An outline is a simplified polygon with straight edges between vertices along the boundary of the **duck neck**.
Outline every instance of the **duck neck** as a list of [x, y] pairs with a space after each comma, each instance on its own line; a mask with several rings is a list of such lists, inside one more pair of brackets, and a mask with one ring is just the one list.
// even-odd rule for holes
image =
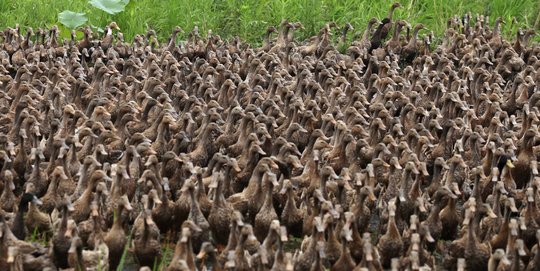
[[[24, 229], [24, 215], [28, 210], [28, 206], [29, 202], [27, 202], [23, 200], [23, 201], [20, 202], [19, 207], [14, 220], [12, 228], [15, 230]], [[18, 238], [23, 239], [24, 239], [24, 236], [17, 236]]]
[[408, 191], [409, 186], [409, 182], [412, 176], [412, 171], [408, 169], [405, 169], [403, 172], [401, 183], [400, 185], [401, 187], [404, 191]]
[[285, 208], [283, 209], [290, 210], [297, 209], [295, 200], [293, 192], [291, 188], [290, 188], [288, 189], [287, 190], [287, 199], [285, 204]]
[[223, 186], [222, 181], [218, 181], [218, 182], [215, 193], [215, 198], [214, 203], [216, 206], [223, 207], [225, 206], [225, 199], [223, 193]]
[[472, 154], [473, 161], [480, 161], [481, 159], [480, 151], [479, 150], [478, 139], [473, 139], [475, 140], [471, 140], [471, 146], [470, 146]]
[[266, 187], [267, 191], [266, 192], [265, 202], [264, 203], [263, 208], [267, 208], [269, 211], [271, 207], [273, 210], [273, 184], [270, 182], [269, 181]]
[[505, 236], [504, 235], [508, 234], [510, 218], [510, 214], [511, 214], [510, 208], [506, 207], [505, 209], [504, 216], [503, 224], [501, 226], [499, 230], [499, 235]]
[[418, 28], [418, 27], [414, 29], [412, 38], [411, 39], [409, 42], [409, 45], [414, 46], [416, 46], [417, 41], [418, 33], [419, 32], [421, 28]]
[[192, 189], [190, 189], [191, 207], [191, 214], [190, 212], [191, 217], [195, 217], [199, 218], [203, 216], [203, 215], [200, 209], [199, 202], [198, 202], [196, 197], [194, 188]]
[[514, 235], [510, 233], [511, 234], [508, 234], [507, 244], [506, 248], [506, 252], [508, 255], [512, 255], [513, 253], [514, 259], [519, 261], [519, 257], [518, 250], [516, 244], [517, 236]]
[[[501, 193], [499, 192], [497, 192], [495, 196], [495, 200], [493, 206], [493, 210], [497, 217], [500, 217], [501, 213], [500, 208], [500, 201]], [[498, 190], [499, 189], [495, 190], [498, 191]]]
[[389, 218], [386, 235], [388, 235], [390, 239], [401, 239], [401, 236], [397, 227], [395, 219], [395, 215], [390, 215]]
[[456, 199], [452, 198], [449, 198], [447, 205], [445, 208], [445, 209], [448, 208], [448, 209], [451, 213], [455, 213], [456, 211]]
[[86, 204], [89, 204], [92, 199], [92, 191], [94, 190], [95, 184], [95, 178], [91, 178], [87, 186], [80, 199]]
[[392, 38], [392, 39], [394, 42], [398, 42], [399, 40], [399, 36], [402, 28], [401, 24], [397, 23], [396, 24]]
[[365, 41], [369, 41], [369, 35], [371, 34], [372, 26], [373, 28], [373, 23], [371, 22], [369, 22], [367, 27], [364, 33], [363, 32], [362, 40]]
[[147, 243], [150, 237], [150, 228], [144, 217], [143, 218], [143, 223], [144, 225], [143, 234], [141, 238], [143, 242], [143, 243]]
[[[441, 204], [439, 203], [434, 203], [434, 205], [427, 220], [432, 222], [437, 223], [439, 220], [440, 222], [440, 212], [442, 208]], [[450, 197], [449, 202], [452, 200]], [[454, 201], [454, 206], [455, 204], [455, 199]]]
[[496, 271], [498, 266], [499, 266], [500, 261], [501, 260], [496, 258], [492, 255], [489, 260], [488, 263], [488, 271]]
[[69, 211], [67, 206], [63, 206], [62, 209], [62, 217], [59, 230], [60, 234], [64, 234], [67, 229], [68, 215], [68, 211]]
[[433, 171], [433, 175], [432, 182], [436, 184], [440, 184], [441, 174], [443, 167], [439, 165], [435, 165]]
[[329, 177], [329, 176], [325, 174], [321, 176], [320, 177], [320, 188], [323, 196], [326, 200], [327, 194], [326, 184]]
[[124, 208], [122, 205], [119, 205], [117, 210], [116, 217], [113, 224], [113, 228], [110, 230], [119, 230], [123, 231], [123, 221], [122, 216]]
[[166, 143], [166, 137], [169, 133], [169, 124], [165, 122], [162, 121], [158, 127], [158, 129], [157, 140], [158, 140], [163, 143]]
[[469, 251], [474, 251], [476, 247], [477, 243], [477, 241], [475, 229], [474, 224], [476, 223], [476, 219], [474, 216], [470, 219], [469, 223], [468, 232], [468, 238], [467, 247], [471, 250]]
[[33, 175], [34, 180], [39, 180], [40, 176], [41, 176], [41, 171], [40, 167], [41, 159], [40, 160], [39, 156], [36, 156], [34, 160], [33, 171], [32, 175]]
[[[534, 264], [534, 266], [539, 266], [540, 264], [540, 253], [536, 253], [534, 259], [532, 260]], [[536, 247], [539, 248], [540, 248], [540, 240], [538, 243], [537, 241]]]

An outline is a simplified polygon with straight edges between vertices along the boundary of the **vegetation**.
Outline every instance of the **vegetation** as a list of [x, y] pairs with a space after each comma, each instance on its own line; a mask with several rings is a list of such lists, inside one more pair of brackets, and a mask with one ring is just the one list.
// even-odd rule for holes
[[[392, 1], [340, 0], [162, 0], [45, 0], [2, 0], [0, 4], [0, 28], [19, 24], [25, 27], [50, 27], [55, 24], [61, 25], [62, 37], [69, 37], [69, 28], [75, 28], [79, 25], [88, 25], [99, 31], [110, 21], [116, 21], [121, 28], [127, 40], [131, 40], [135, 34], [144, 33], [150, 28], [156, 30], [161, 41], [165, 41], [173, 28], [178, 25], [185, 30], [190, 30], [197, 24], [202, 34], [210, 30], [226, 38], [237, 36], [253, 44], [260, 43], [265, 29], [271, 25], [277, 26], [284, 17], [292, 21], [301, 21], [306, 28], [297, 35], [301, 39], [314, 35], [327, 21], [334, 21], [341, 25], [349, 21], [359, 31], [363, 30], [370, 17], [384, 18]], [[506, 24], [503, 29], [506, 34], [514, 33], [518, 27], [538, 27], [540, 10], [539, 0], [401, 0], [403, 8], [396, 10], [396, 18], [401, 18], [413, 23], [422, 22], [438, 36], [445, 30], [447, 18], [469, 12], [488, 15], [491, 22], [500, 16], [505, 20]], [[75, 19], [77, 23], [59, 23], [66, 17]], [[517, 24], [512, 21], [513, 16], [517, 19]]]

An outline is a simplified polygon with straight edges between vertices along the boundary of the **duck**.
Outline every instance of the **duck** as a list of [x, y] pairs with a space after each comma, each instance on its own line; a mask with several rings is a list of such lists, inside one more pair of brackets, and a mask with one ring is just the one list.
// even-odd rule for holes
[[73, 212], [74, 210], [70, 200], [69, 196], [65, 196], [63, 201], [59, 204], [58, 208], [60, 209], [62, 216], [59, 227], [55, 233], [52, 240], [52, 257], [53, 263], [57, 266], [61, 268], [69, 268], [68, 257], [68, 250], [71, 245], [71, 241], [74, 223], [68, 223], [69, 219], [70, 212]]
[[282, 187], [279, 193], [286, 196], [286, 200], [282, 211], [280, 216], [280, 220], [287, 230], [289, 234], [299, 238], [302, 236], [303, 224], [303, 219], [301, 210], [297, 207], [295, 191], [293, 185], [289, 179], [284, 179]]
[[[540, 257], [540, 253], [539, 255], [538, 250], [539, 246], [537, 242], [537, 244], [535, 244], [531, 251], [532, 255], [531, 260], [530, 260], [528, 265], [526, 268], [526, 270], [533, 270], [537, 267], [536, 266], [535, 264], [539, 263]], [[540, 230], [537, 230], [536, 232], [536, 236], [537, 240], [540, 240]]]
[[464, 220], [463, 224], [468, 227], [467, 235], [467, 239], [464, 252], [465, 258], [466, 263], [469, 268], [478, 268], [478, 270], [486, 270], [491, 253], [491, 248], [489, 244], [481, 243], [477, 239], [475, 226], [477, 227], [474, 216], [475, 212], [475, 208], [469, 207], [468, 212], [469, 217]]
[[126, 212], [130, 212], [133, 208], [128, 200], [127, 195], [123, 195], [117, 200], [116, 205], [116, 209], [114, 222], [112, 227], [104, 237], [104, 243], [108, 246], [109, 250], [109, 268], [115, 269], [118, 265], [120, 261], [121, 256], [127, 243], [127, 236], [124, 229], [124, 223], [126, 223], [124, 216]]
[[[5, 124], [0, 134], [0, 204], [0, 233], [2, 258], [0, 268], [21, 267], [26, 270], [115, 268], [125, 250], [144, 271], [168, 256], [162, 250], [177, 242], [170, 270], [218, 269], [273, 270], [362, 270], [443, 268], [448, 269], [526, 269], [535, 259], [536, 232], [540, 219], [536, 212], [538, 186], [536, 135], [538, 120], [538, 95], [534, 93], [539, 48], [529, 40], [535, 32], [524, 28], [511, 38], [501, 34], [501, 19], [491, 26], [489, 16], [465, 14], [450, 17], [441, 41], [423, 25], [394, 17], [398, 2], [381, 22], [371, 18], [361, 40], [347, 42], [353, 22], [339, 29], [342, 35], [332, 38], [338, 22], [326, 22], [318, 34], [303, 41], [296, 36], [303, 23], [284, 20], [277, 26], [266, 26], [259, 45], [250, 45], [239, 38], [223, 39], [211, 31], [203, 36], [196, 26], [182, 42], [177, 41], [180, 28], [175, 28], [168, 43], [159, 43], [154, 29], [136, 36], [130, 44], [111, 22], [101, 38], [87, 28], [79, 29], [83, 37], [61, 40], [61, 29], [27, 31], [26, 38], [18, 26], [1, 31], [0, 60], [0, 123]], [[35, 195], [43, 204], [27, 203], [17, 207], [26, 193]], [[17, 239], [20, 230], [33, 232], [29, 242]], [[22, 217], [23, 227], [12, 227]], [[135, 207], [130, 213], [125, 210], [128, 203]], [[44, 245], [34, 239], [52, 240]], [[66, 207], [73, 199], [72, 212]]]
[[446, 240], [453, 240], [457, 237], [459, 225], [462, 223], [462, 217], [461, 213], [457, 209], [457, 197], [455, 196], [459, 196], [462, 194], [456, 194], [447, 198], [446, 205], [441, 209], [439, 214], [440, 220], [442, 227], [441, 235], [441, 239]]
[[201, 261], [198, 268], [202, 270], [203, 269], [209, 267], [213, 268], [213, 270], [219, 271], [223, 270], [221, 266], [217, 261], [217, 252], [214, 246], [209, 242], [204, 242], [201, 246], [201, 251], [197, 254], [196, 258]]
[[215, 198], [211, 209], [208, 217], [208, 221], [212, 235], [212, 236], [217, 243], [223, 245], [227, 244], [226, 238], [228, 237], [230, 232], [229, 227], [233, 210], [229, 202], [226, 201], [222, 193], [223, 189], [223, 174], [224, 173], [220, 172], [215, 174], [209, 187], [215, 189]]
[[521, 139], [521, 145], [518, 152], [517, 159], [514, 164], [514, 168], [510, 170], [512, 177], [515, 180], [517, 188], [523, 188], [527, 183], [530, 179], [532, 168], [531, 170], [530, 161], [535, 159], [532, 148], [533, 148], [533, 141], [535, 138], [536, 133], [532, 130], [527, 130], [523, 135]]
[[448, 200], [453, 199], [454, 201], [457, 197], [449, 188], [445, 187], [436, 192], [433, 198], [433, 205], [430, 213], [426, 219], [420, 223], [420, 226], [428, 228], [432, 238], [436, 240], [440, 239], [443, 231], [443, 224], [440, 216], [444, 205], [443, 206], [443, 202], [442, 198], [447, 196]]
[[[194, 231], [199, 232], [202, 230], [196, 226], [192, 221], [187, 220], [182, 224], [182, 228], [181, 237], [176, 244], [173, 256], [167, 270], [173, 271], [180, 270], [193, 270], [196, 268], [195, 261], [195, 256], [192, 249], [191, 242], [191, 232]], [[183, 265], [181, 261], [185, 261]]]
[[[305, 251], [299, 256], [294, 265], [294, 270], [310, 270], [311, 267], [316, 258], [318, 241], [322, 238], [324, 231], [324, 226], [322, 221], [320, 217], [315, 217], [312, 229], [312, 235], [310, 236], [308, 245]], [[319, 248], [324, 251], [324, 246]]]
[[351, 253], [349, 247], [349, 242], [353, 242], [352, 235], [352, 231], [350, 230], [351, 224], [346, 224], [342, 229], [340, 234], [341, 240], [342, 245], [340, 258], [332, 265], [331, 270], [333, 271], [352, 270], [355, 268], [356, 264], [352, 258]]
[[2, 193], [0, 196], [0, 201], [2, 204], [2, 209], [6, 212], [12, 212], [15, 210], [16, 204], [16, 197], [13, 191], [16, 187], [13, 181], [13, 173], [8, 170], [3, 172], [4, 178], [4, 183]]
[[388, 213], [389, 219], [387, 225], [387, 230], [385, 234], [381, 236], [377, 245], [380, 251], [381, 257], [381, 263], [384, 268], [390, 268], [391, 259], [398, 257], [401, 255], [403, 248], [403, 242], [395, 221], [396, 213], [396, 206], [395, 201], [389, 201], [388, 208]]
[[24, 193], [21, 197], [17, 212], [12, 225], [12, 231], [15, 236], [20, 240], [24, 240], [26, 237], [27, 231], [24, 220], [26, 211], [28, 212], [30, 202], [31, 203], [39, 205], [43, 203], [34, 195], [30, 193]]
[[418, 32], [423, 29], [427, 29], [426, 28], [423, 24], [419, 23], [420, 24], [416, 24], [413, 30], [413, 34], [412, 37], [407, 44], [407, 45], [402, 48], [401, 53], [404, 62], [407, 63], [412, 63], [419, 53], [418, 42]]
[[[93, 190], [96, 189], [97, 184], [98, 180], [111, 181], [113, 180], [102, 170], [96, 170], [91, 175], [86, 188], [80, 198], [73, 203], [74, 211], [71, 216], [76, 222], [80, 222], [87, 219], [90, 215], [90, 204], [93, 199]], [[108, 193], [106, 190], [105, 192], [107, 195]]]
[[161, 245], [159, 241], [160, 239], [160, 230], [152, 219], [151, 209], [148, 209], [146, 205], [141, 213], [142, 216], [140, 220], [135, 222], [134, 226], [133, 239], [134, 252], [137, 258], [137, 260], [140, 266], [156, 266], [160, 261], [162, 255]]
[[[38, 200], [32, 200], [28, 206], [28, 210], [26, 214], [24, 219], [25, 221], [25, 225], [28, 230], [33, 232], [37, 230], [39, 232], [48, 235], [46, 236], [51, 236], [53, 232], [52, 221], [50, 215], [41, 211], [39, 208], [42, 204], [42, 200], [36, 199]], [[25, 193], [33, 194], [35, 191], [33, 185], [29, 182], [26, 187]]]
[[[199, 201], [196, 197], [194, 184], [188, 180], [185, 185], [185, 189], [188, 189], [190, 196], [190, 211], [187, 219], [195, 224], [196, 226], [202, 230], [199, 235], [199, 232], [194, 232], [192, 235], [192, 244], [195, 251], [199, 251], [203, 242], [207, 242], [209, 239], [209, 232], [210, 226], [207, 220], [203, 214], [199, 205]], [[203, 182], [200, 179], [199, 182]]]
[[270, 222], [279, 218], [274, 208], [273, 201], [273, 188], [278, 186], [277, 178], [275, 174], [269, 171], [265, 172], [265, 179], [267, 183], [263, 190], [266, 193], [264, 202], [260, 209], [255, 217], [255, 222], [254, 226], [255, 231], [255, 235], [259, 241], [263, 241], [269, 229]]
[[361, 187], [357, 185], [359, 189], [357, 193], [357, 200], [352, 210], [354, 216], [357, 220], [356, 226], [357, 226], [359, 232], [367, 232], [368, 228], [371, 218], [372, 213], [370, 209], [366, 203], [366, 198], [373, 202], [376, 201], [376, 198], [371, 187], [367, 185]]

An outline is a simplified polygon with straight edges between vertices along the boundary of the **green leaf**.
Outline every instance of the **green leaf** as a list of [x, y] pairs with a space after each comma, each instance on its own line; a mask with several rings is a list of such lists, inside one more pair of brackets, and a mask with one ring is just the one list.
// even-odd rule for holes
[[72, 11], [66, 10], [64, 10], [64, 11], [58, 14], [58, 19], [60, 23], [71, 29], [74, 29], [84, 24], [88, 20], [85, 13], [77, 13]]
[[116, 14], [123, 11], [128, 3], [129, 3], [129, 0], [90, 0], [89, 3], [95, 7], [99, 9], [112, 15]]

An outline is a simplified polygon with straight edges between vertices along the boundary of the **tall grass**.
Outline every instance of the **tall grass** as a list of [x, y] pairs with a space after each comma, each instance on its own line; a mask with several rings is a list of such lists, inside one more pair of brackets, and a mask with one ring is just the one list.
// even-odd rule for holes
[[[258, 44], [266, 28], [271, 25], [277, 26], [283, 18], [304, 23], [305, 30], [298, 32], [299, 40], [314, 35], [326, 22], [334, 21], [341, 25], [349, 21], [358, 32], [364, 29], [367, 21], [372, 17], [382, 18], [386, 16], [389, 7], [393, 1], [341, 0], [167, 0], [131, 0], [125, 11], [115, 15], [110, 15], [94, 8], [84, 0], [0, 0], [0, 27], [13, 26], [17, 23], [22, 26], [47, 27], [58, 23], [57, 14], [66, 9], [78, 12], [87, 12], [89, 20], [87, 24], [103, 27], [110, 21], [114, 20], [119, 24], [127, 40], [131, 40], [135, 34], [144, 33], [150, 28], [155, 29], [161, 41], [165, 41], [174, 27], [179, 24], [184, 30], [191, 30], [195, 25], [199, 26], [201, 34], [205, 34], [210, 29], [224, 38], [237, 36], [251, 43]], [[446, 26], [447, 18], [469, 12], [487, 15], [492, 23], [500, 15], [507, 23], [503, 28], [503, 32], [508, 35], [514, 33], [518, 27], [530, 27], [534, 25], [540, 12], [538, 0], [401, 0], [403, 8], [397, 10], [396, 17], [404, 19], [412, 24], [421, 22], [437, 35], [442, 34]], [[69, 32], [63, 29], [62, 36], [69, 37]], [[513, 16], [518, 20], [518, 26], [512, 23]]]

